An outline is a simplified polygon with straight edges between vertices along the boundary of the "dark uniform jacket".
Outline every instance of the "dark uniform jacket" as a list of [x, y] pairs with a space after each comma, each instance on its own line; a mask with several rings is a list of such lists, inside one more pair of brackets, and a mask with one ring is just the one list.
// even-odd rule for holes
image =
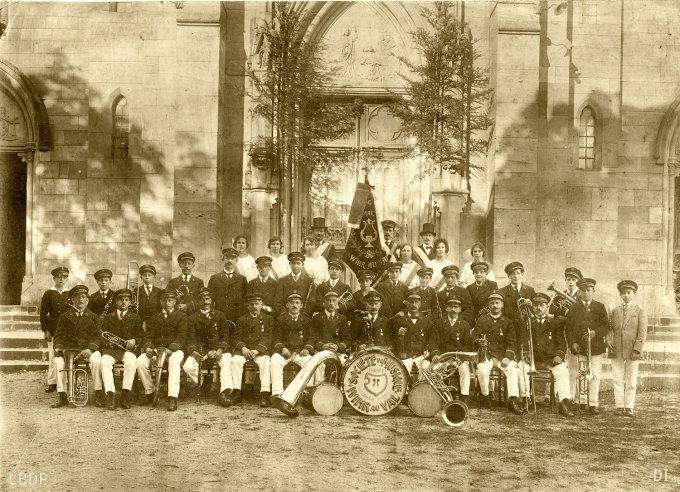
[[[563, 320], [546, 316], [541, 324], [539, 319], [535, 317], [532, 318], [532, 336], [535, 365], [539, 369], [548, 367], [553, 365], [552, 361], [555, 356], [559, 356], [563, 360], [565, 359], [566, 347], [566, 343], [563, 335], [564, 331], [564, 327]], [[525, 353], [528, 353], [528, 330], [522, 330], [521, 342], [524, 346]]]
[[[189, 294], [184, 296], [182, 300], [178, 299], [177, 304], [186, 304], [186, 313], [190, 314], [196, 309], [194, 299], [195, 293], [202, 287], [204, 287], [204, 281], [192, 274], [191, 275], [188, 282], [184, 282], [182, 273], [179, 276], [170, 280], [166, 286], [166, 290], [177, 290], [182, 285], [186, 285], [189, 290]], [[213, 297], [214, 299], [214, 292]]]
[[299, 352], [304, 349], [308, 350], [312, 355], [314, 352], [314, 340], [312, 326], [312, 320], [302, 312], [295, 319], [288, 313], [284, 313], [277, 318], [276, 323], [274, 351], [279, 352], [285, 347], [292, 352]]
[[175, 307], [172, 312], [166, 318], [163, 312], [157, 314], [150, 317], [147, 321], [147, 326], [146, 335], [144, 340], [143, 351], [148, 348], [165, 347], [173, 351], [184, 350], [187, 339], [187, 315]]
[[228, 320], [236, 322], [245, 312], [245, 296], [248, 288], [246, 277], [236, 272], [232, 273], [230, 279], [224, 270], [211, 276], [208, 283], [208, 287], [215, 303], [215, 309], [222, 312]]
[[500, 360], [506, 357], [513, 359], [516, 355], [514, 350], [516, 343], [516, 335], [514, 323], [506, 316], [502, 315], [495, 319], [489, 314], [485, 314], [480, 317], [471, 333], [471, 335], [474, 351], [479, 349], [478, 341], [485, 335], [488, 342], [487, 351], [488, 358], [494, 357]]
[[[267, 277], [265, 282], [262, 281], [259, 275], [248, 283], [247, 290], [247, 294], [260, 294], [263, 298], [263, 310], [272, 316], [276, 315], [275, 306], [275, 298], [277, 285], [277, 281], [269, 276]], [[270, 309], [264, 309], [264, 307], [268, 307]]]
[[[280, 313], [287, 312], [285, 305], [288, 297], [291, 293], [296, 292], [302, 296], [304, 312], [309, 314], [313, 307], [314, 289], [311, 278], [306, 273], [301, 272], [298, 277], [297, 281], [294, 280], [292, 274], [286, 275], [278, 281], [275, 298], [275, 312]], [[309, 304], [307, 301], [308, 297], [310, 300]]]
[[97, 321], [97, 316], [87, 309], [84, 310], [82, 316], [78, 317], [76, 310], [73, 308], [60, 316], [53, 341], [53, 347], [55, 350], [60, 349], [72, 349], [83, 350], [88, 348], [92, 351], [98, 350], [98, 347], [95, 343], [100, 336], [100, 332], [96, 325]]
[[438, 298], [434, 288], [428, 286], [424, 289], [418, 286], [409, 290], [409, 294], [415, 293], [421, 296], [421, 305], [420, 310], [421, 314], [430, 316], [434, 320], [438, 319], [442, 317], [442, 309], [440, 309], [438, 302]]
[[[346, 284], [339, 279], [334, 287], [331, 287], [330, 281], [326, 280], [320, 284], [315, 289], [315, 293], [314, 312], [319, 312], [324, 309], [323, 302], [325, 294], [330, 291], [337, 293], [339, 297], [345, 292], [351, 292], [350, 286]], [[347, 310], [349, 303], [342, 303], [338, 302], [338, 311], [347, 316], [348, 311]]]
[[[347, 317], [352, 320], [356, 317], [355, 312], [357, 310], [364, 311], [368, 311], [368, 307], [363, 294], [362, 290], [358, 290], [353, 293], [353, 298], [349, 305], [347, 309]], [[383, 300], [381, 303], [381, 307], [379, 311], [379, 315], [388, 318], [392, 318], [392, 312], [388, 303]]]
[[113, 298], [116, 292], [112, 289], [109, 289], [104, 297], [99, 290], [93, 292], [90, 297], [88, 304], [87, 309], [93, 313], [98, 317], [103, 313], [106, 306], [109, 306], [108, 312], [113, 311], [116, 307]]
[[[105, 314], [100, 330], [109, 332], [126, 340], [135, 339], [135, 349], [141, 344], [144, 337], [141, 318], [129, 308], [121, 321], [118, 316], [118, 309], [106, 315]], [[96, 343], [102, 355], [108, 354], [117, 360], [122, 360], [125, 350], [106, 340], [100, 336]]]
[[490, 294], [498, 289], [497, 282], [484, 279], [486, 280], [479, 286], [475, 283], [468, 285], [466, 288], [470, 296], [473, 306], [473, 323], [478, 316], [480, 310], [487, 305], [487, 299]]
[[439, 355], [446, 352], [468, 352], [472, 351], [472, 342], [470, 325], [458, 315], [452, 326], [448, 315], [435, 321], [435, 328], [433, 331], [433, 339], [428, 345], [433, 346], [431, 353], [432, 356]]
[[[397, 316], [393, 322], [393, 344], [395, 353], [401, 358], [409, 358], [419, 356], [429, 349], [428, 344], [434, 327], [431, 319], [427, 316], [419, 314], [414, 324], [407, 314], [401, 316]], [[407, 330], [405, 335], [399, 335], [399, 329], [404, 326]]]
[[359, 316], [355, 317], [351, 324], [350, 329], [353, 344], [353, 349], [357, 350], [359, 346], [364, 344], [369, 345], [392, 347], [393, 343], [392, 338], [392, 323], [390, 319], [383, 316], [378, 313], [376, 319], [371, 322]]
[[351, 336], [348, 323], [346, 317], [336, 311], [333, 315], [332, 319], [329, 318], [325, 310], [313, 316], [312, 322], [312, 326], [314, 337], [314, 346], [317, 351], [323, 350], [323, 345], [330, 343], [335, 343], [338, 347], [338, 353], [344, 353], [351, 345]]
[[42, 297], [40, 311], [40, 322], [42, 331], [48, 332], [54, 337], [60, 315], [68, 311], [71, 307], [67, 303], [69, 299], [69, 291], [65, 289], [62, 293], [53, 288], [46, 291]]
[[504, 299], [503, 314], [519, 326], [520, 323], [519, 314], [517, 308], [517, 301], [522, 298], [531, 300], [535, 293], [534, 288], [523, 283], [522, 284], [519, 295], [515, 288], [510, 284], [499, 290]]
[[139, 303], [138, 313], [142, 320], [145, 321], [153, 315], [159, 313], [162, 309], [160, 299], [160, 293], [163, 290], [156, 286], [152, 286], [151, 293], [147, 295], [144, 285], [142, 285], [139, 290], [138, 305]]
[[194, 350], [205, 356], [208, 351], [222, 349], [223, 353], [229, 353], [232, 331], [226, 321], [225, 315], [220, 311], [211, 308], [207, 313], [203, 313], [199, 308], [189, 316], [187, 321], [188, 329], [188, 334], [187, 351], [190, 356]]
[[473, 306], [472, 301], [468, 292], [464, 287], [457, 285], [450, 289], [446, 286], [442, 290], [437, 293], [439, 304], [441, 311], [441, 317], [446, 317], [447, 315], [445, 308], [447, 300], [453, 296], [460, 298], [462, 302], [462, 308], [459, 316], [471, 325], [473, 324]]
[[383, 305], [387, 304], [390, 310], [393, 315], [400, 312], [405, 311], [404, 301], [408, 294], [408, 289], [404, 284], [397, 282], [396, 288], [391, 281], [388, 279], [378, 283], [375, 288], [383, 297]]
[[261, 312], [256, 317], [248, 313], [240, 317], [237, 322], [234, 338], [234, 353], [241, 355], [241, 350], [245, 347], [251, 350], [257, 350], [260, 355], [271, 355], [271, 349], [273, 345], [275, 327], [274, 319], [270, 316]]
[[607, 336], [609, 328], [609, 321], [607, 311], [605, 307], [602, 303], [592, 300], [586, 310], [582, 300], [578, 300], [569, 310], [566, 321], [566, 330], [567, 340], [570, 350], [575, 342], [578, 344], [582, 355], [587, 355], [587, 341], [582, 338], [588, 329], [595, 331], [595, 335], [591, 342], [591, 355], [599, 355], [605, 353], [605, 347], [604, 338]]

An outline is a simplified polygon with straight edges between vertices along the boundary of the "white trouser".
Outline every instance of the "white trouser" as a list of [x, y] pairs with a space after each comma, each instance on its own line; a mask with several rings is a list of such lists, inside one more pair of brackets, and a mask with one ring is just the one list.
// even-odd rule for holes
[[55, 367], [54, 358], [53, 342], [51, 340], [47, 342], [49, 358], [49, 365], [47, 373], [47, 385], [53, 385], [57, 384], [57, 372]]
[[[258, 355], [253, 359], [259, 368], [259, 374], [261, 386], [261, 392], [270, 392], [270, 356], [266, 355]], [[239, 355], [234, 355], [231, 359], [231, 372], [234, 389], [240, 390], [242, 386], [243, 367], [246, 362], [245, 356]]]
[[576, 395], [577, 388], [577, 384], [579, 377], [578, 356], [571, 353], [572, 352], [568, 349], [566, 353], [565, 362], [569, 371], [570, 395]]
[[98, 351], [92, 353], [89, 360], [89, 365], [94, 384], [95, 391], [103, 390], [103, 382], [102, 382], [100, 365], [101, 361], [101, 353]]
[[637, 380], [638, 376], [639, 361], [625, 360], [620, 358], [611, 359], [613, 384], [615, 401], [616, 408], [627, 408], [632, 410], [635, 404]]
[[[282, 394], [284, 389], [283, 384], [283, 374], [284, 368], [287, 364], [292, 363], [296, 364], [300, 367], [303, 367], [311, 359], [312, 355], [301, 356], [295, 352], [289, 359], [285, 359], [281, 354], [276, 353], [271, 356], [270, 367], [271, 374], [272, 394], [274, 396], [278, 396]], [[310, 377], [307, 386], [312, 386], [314, 383], [314, 377]]]
[[[601, 378], [602, 368], [603, 354], [591, 356], [592, 379], [587, 382], [588, 390], [588, 394], [577, 395], [574, 392], [575, 400], [578, 396], [580, 404], [588, 404], [597, 407], [599, 404], [599, 390]], [[581, 362], [587, 369], [587, 356], [583, 355], [577, 355], [577, 368]]]
[[460, 390], [460, 395], [469, 395], [470, 383], [470, 369], [468, 361], [463, 361], [458, 367], [459, 380]]
[[[116, 392], [113, 373], [113, 366], [116, 361], [111, 355], [105, 354], [101, 359], [100, 367], [104, 389], [107, 392]], [[122, 390], [131, 390], [136, 370], [136, 357], [132, 352], [126, 351], [123, 355], [122, 360], [124, 367], [122, 386]]]
[[[313, 385], [315, 385], [325, 381], [325, 371], [326, 367], [325, 363], [321, 363], [315, 372]], [[344, 366], [348, 358], [347, 354], [338, 354], [340, 361], [342, 366]], [[338, 382], [342, 376], [341, 374], [337, 374]], [[310, 385], [312, 384], [307, 384]]]
[[[494, 357], [487, 361], [478, 363], [477, 375], [482, 395], [487, 396], [489, 393], [489, 385], [491, 369], [498, 366], [503, 372], [506, 378], [507, 398], [513, 397], [526, 396], [528, 392], [528, 374], [523, 378], [521, 369], [523, 365], [511, 360], [505, 368], [501, 367], [501, 362]], [[526, 369], [528, 371], [528, 363]]]
[[[231, 353], [223, 353], [218, 363], [220, 376], [220, 393], [228, 389], [233, 389], [230, 363], [231, 361]], [[184, 371], [194, 384], [198, 384], [198, 378], [199, 364], [191, 354], [186, 360], [183, 366]]]
[[[550, 370], [553, 376], [557, 401], [559, 402], [565, 399], [571, 399], [572, 395], [570, 388], [570, 371], [566, 364], [563, 362], [554, 366], [547, 365], [547, 369]], [[549, 398], [550, 394], [549, 390], [550, 388], [548, 384], [546, 384], [546, 397]]]
[[[180, 364], [184, 357], [183, 351], [177, 350], [168, 357], [168, 396], [177, 398], [179, 394], [180, 384]], [[137, 372], [143, 385], [145, 390], [145, 394], [152, 394], [154, 390], [154, 383], [151, 372], [150, 362], [145, 352], [137, 358]]]
[[[62, 372], [65, 368], [65, 361], [64, 357], [55, 357], [54, 360], [55, 374], [62, 376], [60, 377], [56, 377], [55, 383], [57, 387], [57, 392], [67, 392], [67, 382], [68, 372]], [[100, 389], [102, 384], [101, 375], [99, 372], [99, 365], [101, 358], [100, 352], [97, 351], [92, 353], [89, 360], [89, 364], [94, 382], [99, 381]], [[95, 369], [98, 375], [99, 376], [95, 377]]]
[[402, 362], [406, 368], [410, 376], [412, 371], [412, 367], [414, 363], [418, 369], [418, 380], [424, 380], [423, 371], [428, 369], [431, 364], [430, 360], [426, 360], [424, 355], [422, 355], [417, 357], [413, 357], [402, 360]]

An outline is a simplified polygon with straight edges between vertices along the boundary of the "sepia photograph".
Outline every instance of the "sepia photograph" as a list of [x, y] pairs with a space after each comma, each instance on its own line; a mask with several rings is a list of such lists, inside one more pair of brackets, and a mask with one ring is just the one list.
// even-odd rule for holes
[[680, 486], [680, 0], [230, 1], [0, 1], [0, 490], [295, 491], [480, 491], [485, 490], [670, 491]]

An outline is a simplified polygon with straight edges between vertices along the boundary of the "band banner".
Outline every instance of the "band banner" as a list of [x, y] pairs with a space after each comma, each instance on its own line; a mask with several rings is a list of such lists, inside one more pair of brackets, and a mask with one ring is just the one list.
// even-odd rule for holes
[[348, 221], [350, 231], [342, 260], [357, 274], [361, 270], [372, 270], [377, 277], [381, 275], [389, 261], [389, 257], [382, 247], [380, 225], [377, 218], [375, 205], [370, 185], [358, 182], [350, 211]]

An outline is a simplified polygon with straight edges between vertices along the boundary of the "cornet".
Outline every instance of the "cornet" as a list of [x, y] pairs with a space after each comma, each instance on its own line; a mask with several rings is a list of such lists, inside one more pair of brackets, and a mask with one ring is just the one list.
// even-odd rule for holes
[[346, 307], [350, 301], [351, 302], [353, 300], [353, 296], [351, 292], [348, 290], [344, 292], [343, 292], [338, 299], [338, 303], [341, 305]]
[[576, 299], [572, 298], [565, 292], [559, 289], [554, 281], [553, 281], [548, 288], [549, 291], [555, 292], [555, 295], [551, 301], [551, 306], [554, 306], [564, 313], [566, 313], [573, 305], [576, 301]]

